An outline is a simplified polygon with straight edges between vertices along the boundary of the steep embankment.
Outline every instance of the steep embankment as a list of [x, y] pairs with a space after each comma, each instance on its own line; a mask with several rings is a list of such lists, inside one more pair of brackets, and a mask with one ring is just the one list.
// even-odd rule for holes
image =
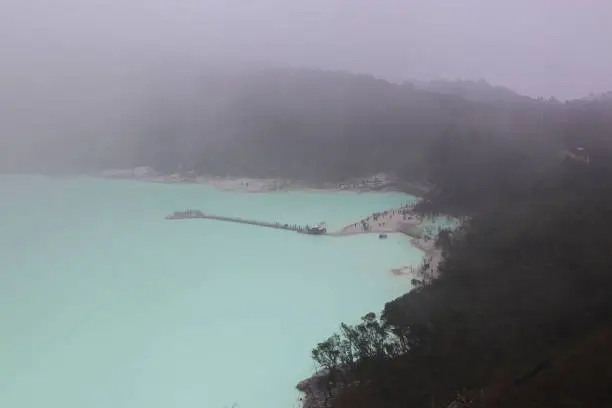
[[[607, 334], [591, 334], [600, 328], [609, 326], [612, 314], [612, 260], [608, 255], [612, 242], [609, 232], [612, 227], [612, 190], [607, 181], [611, 175], [607, 165], [595, 161], [590, 164], [568, 162], [560, 165], [557, 171], [538, 183], [538, 190], [526, 182], [523, 194], [509, 196], [475, 215], [461, 230], [448, 239], [438, 240], [446, 256], [439, 269], [439, 278], [387, 304], [383, 316], [385, 324], [365, 321], [366, 338], [341, 330], [339, 340], [318, 344], [317, 355], [339, 356], [339, 366], [333, 359], [322, 361], [331, 367], [351, 366], [350, 374], [337, 377], [335, 381], [353, 386], [333, 400], [333, 406], [354, 408], [443, 406], [455, 400], [486, 398], [486, 406], [505, 408], [524, 407], [527, 401], [538, 401], [533, 407], [564, 406], [562, 401], [576, 401], [567, 406], [596, 406], [606, 400], [609, 374], [595, 357], [599, 353], [608, 353]], [[571, 383], [571, 377], [590, 371], [594, 371], [588, 378]], [[550, 390], [563, 387], [563, 392], [556, 395]]]
[[560, 407], [575, 408], [606, 408], [612, 406], [612, 325], [591, 332], [554, 350], [548, 355], [543, 356], [540, 361], [534, 362], [532, 370], [510, 382], [500, 382], [484, 389], [483, 392], [484, 398], [476, 397], [475, 405], [496, 408], [556, 408]]

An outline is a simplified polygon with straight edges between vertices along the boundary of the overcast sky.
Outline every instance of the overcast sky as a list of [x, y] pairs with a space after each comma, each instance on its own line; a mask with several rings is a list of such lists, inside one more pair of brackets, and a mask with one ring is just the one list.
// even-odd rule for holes
[[492, 83], [504, 85], [531, 96], [581, 97], [589, 93], [612, 89], [612, 0], [194, 0], [1, 0], [0, 5], [0, 77], [4, 82], [21, 73], [45, 70], [60, 75], [64, 64], [95, 62], [113, 69], [161, 60], [178, 64], [200, 58], [216, 61], [253, 61], [267, 64], [301, 66], [369, 73], [395, 81], [411, 79], [485, 79]]

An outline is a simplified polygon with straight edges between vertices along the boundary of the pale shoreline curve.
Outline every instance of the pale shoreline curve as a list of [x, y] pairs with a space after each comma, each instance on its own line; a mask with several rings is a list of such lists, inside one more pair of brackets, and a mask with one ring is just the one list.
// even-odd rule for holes
[[340, 236], [375, 233], [381, 234], [392, 233], [403, 233], [410, 236], [419, 238], [425, 234], [421, 229], [422, 219], [413, 212], [413, 205], [407, 204], [404, 206], [374, 213], [367, 217], [354, 223], [347, 225], [339, 231], [327, 234], [333, 236]]
[[410, 276], [414, 278], [418, 277], [425, 281], [429, 282], [437, 276], [438, 267], [442, 259], [442, 251], [435, 246], [435, 231], [428, 230], [424, 225], [423, 219], [413, 211], [413, 204], [408, 204], [401, 207], [375, 213], [366, 218], [346, 226], [339, 231], [326, 234], [332, 236], [348, 236], [362, 234], [379, 234], [400, 233], [411, 237], [411, 245], [424, 253], [424, 259], [421, 265], [411, 265], [392, 269], [391, 273], [397, 276]]
[[[435, 246], [435, 230], [424, 226], [423, 219], [413, 211], [414, 204], [408, 204], [401, 207], [373, 214], [357, 222], [346, 226], [338, 232], [326, 234], [333, 236], [347, 236], [359, 234], [376, 234], [401, 233], [411, 237], [410, 242], [414, 247], [422, 251], [424, 255], [422, 263], [418, 265], [411, 265], [390, 269], [392, 274], [399, 277], [410, 277], [412, 284], [416, 287], [429, 284], [438, 277], [438, 268], [442, 260], [442, 250]], [[325, 384], [325, 371], [315, 373], [310, 377], [299, 382], [296, 387], [301, 394], [301, 408], [320, 408], [326, 405], [326, 396], [327, 384]]]
[[148, 167], [139, 167], [134, 169], [104, 170], [90, 176], [112, 179], [120, 179], [169, 184], [197, 184], [209, 186], [224, 191], [232, 191], [250, 193], [265, 193], [291, 191], [334, 192], [342, 191], [355, 192], [403, 192], [418, 197], [422, 196], [429, 190], [425, 184], [401, 182], [396, 177], [383, 173], [337, 182], [321, 182], [317, 183], [278, 178], [223, 177], [219, 176], [197, 175], [191, 172], [184, 174], [179, 173], [163, 175]]
[[[97, 175], [102, 178], [119, 179], [170, 184], [197, 184], [209, 186], [222, 191], [230, 191], [247, 193], [263, 193], [292, 191], [311, 192], [382, 192], [399, 191], [394, 188], [388, 188], [397, 181], [386, 174], [380, 174], [367, 178], [340, 183], [323, 183], [315, 185], [302, 182], [280, 179], [237, 178], [172, 174], [174, 175], [157, 175], [155, 171], [149, 168], [137, 168], [129, 170], [108, 170]], [[400, 207], [374, 213], [367, 217], [344, 227], [337, 231], [324, 233], [328, 236], [335, 237], [351, 236], [363, 234], [390, 234], [399, 233], [409, 236], [414, 247], [424, 252], [424, 262], [416, 268], [419, 273], [415, 273], [415, 266], [410, 266], [395, 268], [390, 271], [395, 275], [413, 275], [435, 277], [441, 254], [433, 244], [433, 236], [435, 232], [427, 231], [423, 218], [413, 211], [416, 201], [411, 201]]]
[[[223, 191], [250, 193], [267, 193], [292, 191], [309, 192], [403, 192], [419, 198], [430, 189], [426, 184], [400, 182], [396, 177], [383, 173], [349, 180], [342, 182], [327, 182], [315, 183], [276, 178], [221, 177], [217, 176], [198, 175], [193, 172], [177, 173], [167, 175], [161, 174], [149, 167], [142, 166], [131, 169], [109, 169], [90, 175], [96, 177], [168, 184], [197, 184], [211, 187]], [[404, 206], [376, 213], [334, 232], [329, 232], [325, 235], [338, 237], [365, 234], [385, 234], [400, 233], [411, 237], [411, 244], [425, 253], [425, 258], [422, 265], [417, 268], [419, 276], [427, 276], [432, 280], [436, 275], [437, 269], [442, 257], [441, 253], [433, 244], [433, 236], [425, 230], [422, 218], [413, 212], [413, 205], [408, 204]], [[394, 268], [391, 272], [396, 275], [414, 275], [414, 265], [400, 268]]]

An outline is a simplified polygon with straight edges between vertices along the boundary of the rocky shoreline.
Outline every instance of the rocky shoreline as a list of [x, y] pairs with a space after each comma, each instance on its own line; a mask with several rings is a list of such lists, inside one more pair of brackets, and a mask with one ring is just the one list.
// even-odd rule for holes
[[[415, 247], [424, 252], [423, 262], [419, 265], [412, 265], [391, 269], [392, 273], [397, 276], [407, 276], [412, 278], [414, 286], [426, 285], [436, 278], [438, 274], [438, 268], [443, 258], [441, 249], [436, 247], [436, 238], [437, 232], [433, 226], [423, 227], [423, 219], [418, 215], [414, 213], [411, 205], [408, 204], [402, 207], [372, 214], [368, 217], [353, 224], [347, 226], [340, 232], [346, 235], [364, 233], [377, 233], [392, 232], [405, 234], [411, 238], [410, 242]], [[328, 378], [325, 371], [316, 373], [312, 376], [299, 382], [295, 387], [304, 395], [301, 399], [302, 408], [329, 408], [340, 389], [332, 387], [326, 382]]]

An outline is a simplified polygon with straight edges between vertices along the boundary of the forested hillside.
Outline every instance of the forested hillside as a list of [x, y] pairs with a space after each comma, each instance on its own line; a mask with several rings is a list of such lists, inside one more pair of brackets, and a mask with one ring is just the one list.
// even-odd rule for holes
[[[408, 181], [421, 181], [434, 177], [432, 164], [443, 158], [436, 151], [448, 146], [446, 155], [473, 154], [486, 143], [521, 160], [523, 155], [556, 154], [568, 137], [597, 130], [593, 121], [604, 121], [610, 111], [604, 102], [583, 101], [567, 103], [531, 99], [485, 83], [434, 83], [427, 87], [410, 84], [399, 85], [369, 76], [300, 69], [221, 70], [190, 70], [126, 75], [124, 86], [107, 86], [105, 93], [91, 94], [91, 100], [62, 115], [66, 119], [45, 127], [42, 118], [19, 118], [13, 129], [26, 132], [20, 127], [32, 124], [43, 126], [28, 131], [49, 134], [48, 140], [29, 143], [25, 137], [22, 149], [38, 150], [19, 161], [7, 145], [3, 152], [8, 155], [3, 164], [42, 169], [63, 168], [77, 170], [149, 166], [163, 172], [194, 170], [201, 173], [281, 177], [311, 180], [332, 180], [381, 172], [394, 173]], [[530, 151], [522, 149], [524, 141], [530, 141]], [[461, 145], [463, 150], [455, 152], [453, 143]], [[97, 82], [110, 82], [109, 77]]]
[[[271, 176], [306, 179], [340, 179], [383, 171], [395, 173], [408, 180], [423, 180], [429, 176], [429, 149], [441, 138], [458, 135], [519, 141], [523, 138], [548, 139], [559, 126], [562, 115], [562, 106], [527, 99], [523, 101], [473, 102], [457, 96], [420, 90], [410, 85], [397, 85], [368, 76], [301, 70], [265, 70], [218, 78], [212, 83], [202, 80], [202, 91], [190, 105], [191, 116], [173, 120], [161, 113], [156, 118], [159, 122], [154, 140], [144, 139], [138, 153], [138, 163], [161, 169], [174, 170], [179, 162], [183, 167], [203, 172], [238, 175]], [[198, 115], [198, 108], [205, 100], [207, 104]], [[201, 120], [211, 113], [211, 108], [214, 112], [209, 121]]]
[[[331, 373], [333, 386], [345, 390], [332, 400], [333, 407], [442, 407], [459, 400], [470, 401], [470, 407], [559, 407], [559, 393], [564, 396], [562, 407], [608, 407], [610, 395], [603, 392], [612, 379], [612, 369], [597, 362], [609, 361], [612, 350], [598, 339], [606, 338], [612, 327], [612, 260], [607, 252], [612, 243], [609, 232], [612, 227], [612, 173], [607, 165], [601, 166], [568, 160], [537, 182], [527, 182], [530, 193], [518, 198], [510, 191], [507, 200], [495, 200], [495, 205], [482, 209], [448, 239], [438, 240], [445, 254], [438, 278], [387, 304], [379, 322], [366, 319], [358, 330], [342, 328], [340, 336], [319, 344], [312, 356]], [[589, 380], [572, 382], [571, 376], [588, 376]], [[584, 343], [593, 344], [594, 349], [585, 348]], [[494, 191], [493, 198], [502, 194]]]
[[[470, 184], [470, 178], [455, 171], [444, 173], [443, 167], [454, 168], [462, 156], [469, 157], [472, 170], [492, 162], [507, 161], [507, 167], [539, 166], [544, 170], [563, 147], [584, 136], [594, 137], [609, 130], [610, 103], [599, 99], [561, 103], [554, 100], [532, 99], [482, 81], [440, 81], [424, 84], [396, 84], [365, 75], [302, 69], [221, 69], [208, 67], [183, 69], [166, 67], [158, 70], [126, 72], [119, 79], [105, 73], [66, 79], [79, 84], [83, 94], [65, 93], [74, 83], [49, 84], [49, 96], [58, 95], [55, 102], [33, 99], [28, 102], [33, 108], [6, 117], [10, 133], [23, 135], [2, 148], [1, 170], [80, 171], [147, 166], [163, 172], [190, 171], [222, 175], [279, 177], [309, 180], [337, 180], [383, 172], [393, 173], [407, 181], [435, 180], [438, 185], [444, 177], [456, 177]], [[457, 185], [456, 180], [447, 179], [446, 184]], [[42, 112], [32, 114], [37, 105]], [[480, 152], [493, 153], [485, 158]], [[523, 177], [519, 173], [505, 177]]]
[[458, 80], [454, 81], [442, 80], [430, 81], [432, 82], [422, 81], [410, 81], [416, 88], [431, 92], [443, 94], [459, 96], [467, 100], [485, 102], [498, 102], [502, 101], [509, 102], [527, 102], [531, 98], [519, 94], [512, 90], [501, 86], [493, 86], [489, 84], [484, 80], [476, 81]]
[[[308, 70], [277, 69], [201, 76], [187, 92], [175, 92], [159, 101], [158, 111], [150, 116], [150, 133], [134, 146], [131, 164], [146, 165], [165, 171], [175, 171], [177, 166], [204, 173], [281, 177], [311, 180], [335, 180], [389, 171], [408, 181], [420, 181], [444, 177], [440, 171], [440, 163], [450, 166], [468, 161], [455, 156], [470, 156], [473, 171], [487, 160], [498, 163], [500, 159], [512, 167], [532, 166], [547, 167], [563, 147], [578, 135], [595, 134], [608, 127], [611, 110], [609, 103], [584, 101], [567, 103], [531, 99], [517, 95], [511, 98], [497, 88], [480, 83], [477, 88], [480, 96], [477, 100], [450, 93], [434, 92], [408, 84], [398, 85], [368, 76]], [[496, 155], [483, 157], [479, 152]], [[461, 175], [453, 170], [454, 177]]]
[[[580, 102], [545, 104], [550, 119], [541, 119], [550, 131], [536, 134], [470, 133], [448, 133], [436, 138], [429, 151], [430, 180], [435, 187], [418, 207], [424, 213], [448, 212], [471, 216], [470, 221], [448, 238], [437, 241], [445, 253], [438, 278], [385, 305], [381, 321], [366, 321], [354, 331], [342, 327], [340, 336], [319, 344], [313, 357], [330, 371], [334, 387], [344, 390], [331, 400], [334, 407], [445, 407], [452, 403], [460, 407], [609, 407], [610, 395], [606, 387], [612, 380], [612, 370], [601, 361], [609, 361], [612, 350], [605, 344], [612, 326], [612, 260], [608, 253], [612, 221], [612, 104]], [[515, 129], [526, 125], [518, 121]]]

